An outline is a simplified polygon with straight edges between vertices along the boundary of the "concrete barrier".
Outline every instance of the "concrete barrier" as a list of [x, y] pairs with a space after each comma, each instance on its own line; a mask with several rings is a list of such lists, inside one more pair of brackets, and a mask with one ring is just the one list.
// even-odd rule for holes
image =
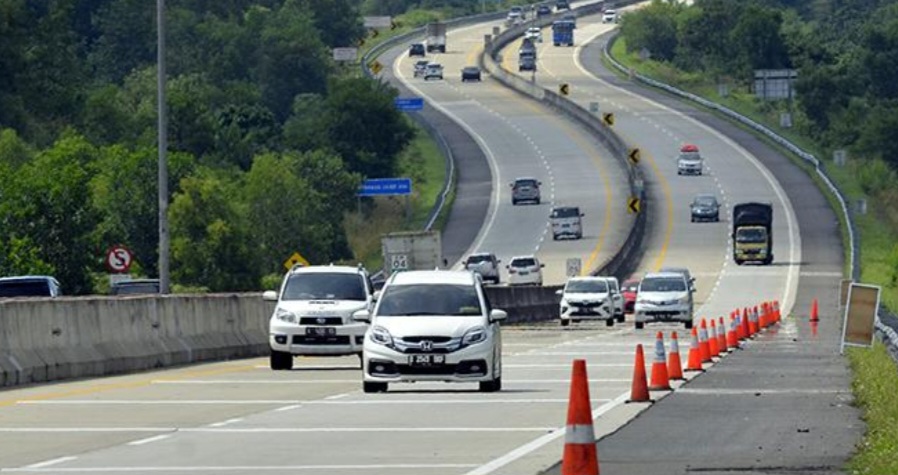
[[560, 297], [554, 293], [563, 286], [547, 286], [543, 287], [527, 286], [523, 287], [485, 287], [486, 293], [493, 308], [505, 310], [508, 314], [508, 323], [512, 324], [551, 320], [559, 317], [559, 309]]

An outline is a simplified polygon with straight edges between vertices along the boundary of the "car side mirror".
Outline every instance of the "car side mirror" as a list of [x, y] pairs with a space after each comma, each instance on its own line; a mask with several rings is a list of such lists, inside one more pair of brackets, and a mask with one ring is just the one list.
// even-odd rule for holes
[[269, 290], [262, 293], [262, 299], [265, 301], [272, 301], [276, 302], [278, 299], [278, 295], [276, 291], [273, 291]]
[[561, 296], [562, 294], [563, 296], [563, 291], [562, 289], [558, 289], [557, 291], [556, 289], [555, 295]]
[[490, 313], [489, 318], [491, 322], [507, 320], [507, 313], [503, 310], [497, 309], [493, 309]]
[[352, 320], [358, 322], [370, 323], [371, 319], [371, 313], [366, 309], [358, 310], [352, 314]]
[[581, 217], [585, 217], [585, 213], [581, 213], [580, 216]]
[[540, 264], [540, 268], [544, 268], [545, 266], [545, 264]]

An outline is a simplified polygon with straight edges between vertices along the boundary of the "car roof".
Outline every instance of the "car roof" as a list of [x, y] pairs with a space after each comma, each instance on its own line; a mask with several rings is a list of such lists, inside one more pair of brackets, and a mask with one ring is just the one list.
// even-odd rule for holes
[[574, 276], [576, 277], [572, 277], [568, 278], [567, 282], [580, 281], [605, 281], [605, 277], [591, 276]]
[[493, 256], [496, 254], [489, 252], [477, 252], [469, 254], [469, 257], [476, 256]]
[[422, 284], [426, 285], [443, 284], [466, 285], [474, 285], [475, 281], [475, 277], [473, 273], [468, 271], [430, 270], [418, 270], [416, 271], [406, 271], [395, 273], [391, 276], [391, 279], [387, 285], [418, 285]]
[[712, 198], [716, 200], [716, 195], [708, 193], [702, 193], [700, 194], [696, 194], [694, 197], [694, 199], [708, 198]]
[[688, 269], [689, 268], [679, 267], [662, 267], [659, 271], [659, 272], [666, 273], [683, 273], [688, 274], [690, 273]]
[[357, 274], [365, 272], [363, 268], [351, 266], [333, 265], [321, 265], [315, 266], [297, 267], [291, 270], [291, 274], [310, 273], [334, 273]]
[[570, 209], [577, 210], [579, 209], [579, 206], [567, 205], [563, 205], [561, 206], [554, 206], [552, 209], [553, 211], [558, 210], [566, 210]]
[[515, 182], [522, 181], [533, 181], [538, 182], [539, 180], [534, 177], [518, 177], [514, 180]]
[[683, 152], [695, 152], [699, 151], [698, 147], [696, 145], [692, 144], [685, 144], [681, 147], [680, 151]]
[[643, 281], [647, 279], [660, 278], [676, 278], [685, 280], [685, 276], [683, 274], [676, 272], [654, 272], [652, 273], [648, 273], [644, 276]]
[[528, 259], [538, 260], [535, 255], [523, 255], [519, 256], [515, 256], [511, 258], [511, 261], [519, 260]]
[[55, 278], [51, 276], [39, 275], [26, 275], [22, 276], [16, 276], [0, 277], [0, 282], [17, 282], [40, 281], [46, 281], [48, 280], [56, 282]]

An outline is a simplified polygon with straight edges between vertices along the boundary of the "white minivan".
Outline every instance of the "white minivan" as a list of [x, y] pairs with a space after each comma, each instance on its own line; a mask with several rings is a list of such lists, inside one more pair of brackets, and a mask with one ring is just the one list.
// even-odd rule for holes
[[354, 314], [354, 320], [370, 324], [363, 346], [363, 392], [386, 392], [390, 382], [434, 381], [455, 382], [478, 382], [480, 391], [492, 392], [501, 390], [501, 334], [499, 322], [506, 318], [506, 312], [491, 307], [485, 295], [480, 276], [470, 271], [406, 271], [392, 274], [379, 295], [373, 313], [363, 309]]
[[642, 329], [645, 323], [654, 322], [682, 322], [688, 330], [693, 327], [693, 291], [685, 276], [681, 273], [667, 272], [647, 273], [640, 283], [634, 308], [635, 328]]

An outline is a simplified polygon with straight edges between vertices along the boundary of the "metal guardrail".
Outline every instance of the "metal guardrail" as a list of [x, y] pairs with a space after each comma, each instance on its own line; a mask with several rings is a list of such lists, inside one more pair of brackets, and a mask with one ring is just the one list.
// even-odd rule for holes
[[[631, 192], [641, 198], [645, 197], [645, 183], [641, 170], [637, 167], [630, 165], [627, 159], [628, 147], [624, 140], [601, 122], [599, 118], [574, 102], [560, 95], [522, 77], [508, 72], [498, 64], [498, 52], [524, 33], [527, 28], [534, 26], [543, 27], [562, 16], [572, 14], [579, 17], [601, 12], [602, 3], [592, 3], [574, 9], [569, 12], [544, 17], [509, 28], [489, 41], [479, 59], [481, 67], [502, 84], [524, 95], [541, 102], [558, 110], [596, 133], [598, 139], [611, 150], [613, 155], [621, 161], [628, 173], [628, 180]], [[593, 275], [614, 275], [623, 279], [630, 270], [624, 266], [632, 265], [641, 248], [647, 220], [648, 209], [643, 205], [643, 210], [636, 217], [628, 235], [620, 249], [595, 269], [589, 271]], [[642, 187], [637, 187], [637, 182], [643, 183]]]

